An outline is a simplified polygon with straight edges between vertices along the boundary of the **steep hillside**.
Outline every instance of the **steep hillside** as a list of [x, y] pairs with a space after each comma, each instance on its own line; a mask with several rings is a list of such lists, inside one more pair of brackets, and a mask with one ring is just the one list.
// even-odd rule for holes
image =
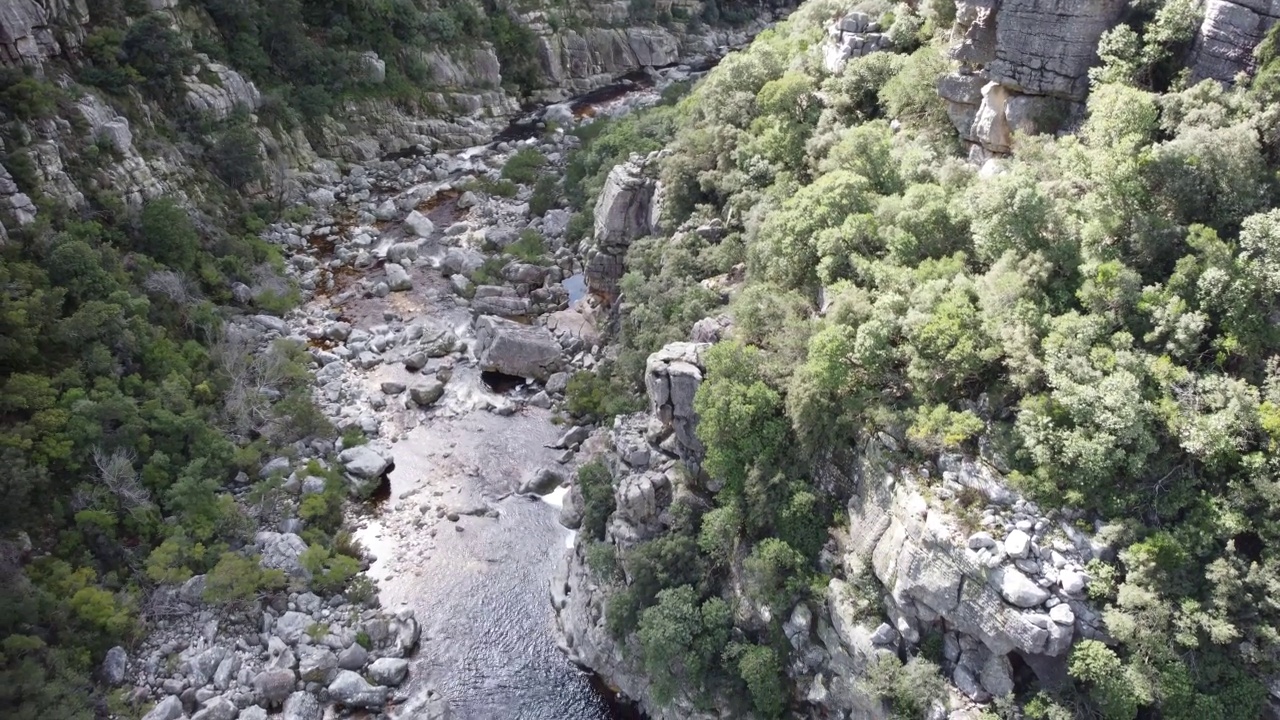
[[681, 103], [606, 128], [580, 155], [582, 208], [594, 208], [594, 231], [583, 247], [590, 288], [613, 303], [617, 357], [592, 378], [579, 378], [580, 408], [609, 419], [633, 396], [647, 397], [649, 412], [619, 415], [590, 442], [600, 461], [580, 470], [566, 518], [582, 538], [554, 592], [568, 651], [661, 717], [1046, 718], [1255, 718], [1277, 714], [1276, 469], [1280, 287], [1276, 282], [1280, 145], [1274, 9], [1260, 4], [1070, 0], [900, 4], [814, 0], [719, 66]]

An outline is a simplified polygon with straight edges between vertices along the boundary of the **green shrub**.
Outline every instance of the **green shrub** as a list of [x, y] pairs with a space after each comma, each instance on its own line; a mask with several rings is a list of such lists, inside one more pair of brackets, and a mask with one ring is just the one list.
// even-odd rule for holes
[[781, 717], [789, 702], [788, 691], [784, 680], [783, 669], [776, 652], [769, 646], [754, 645], [742, 653], [738, 661], [738, 671], [749, 690], [753, 706], [761, 718], [776, 718]]
[[206, 602], [223, 605], [246, 603], [256, 599], [263, 592], [281, 590], [285, 584], [285, 574], [279, 570], [262, 568], [256, 557], [248, 557], [232, 552], [227, 552], [222, 554], [218, 562], [206, 575], [206, 583], [203, 598]]
[[558, 205], [561, 192], [556, 177], [551, 174], [543, 174], [538, 178], [529, 201], [531, 216], [540, 217]]
[[578, 468], [578, 486], [583, 498], [583, 516], [580, 532], [587, 538], [601, 541], [604, 537], [607, 520], [616, 507], [613, 489], [613, 479], [608, 469], [600, 459], [594, 459]]
[[546, 158], [538, 149], [527, 147], [519, 150], [508, 159], [501, 171], [501, 175], [503, 179], [526, 185], [532, 184], [538, 179], [541, 168], [546, 164]]
[[527, 263], [540, 263], [546, 255], [546, 247], [545, 242], [541, 234], [531, 228], [527, 228], [520, 233], [519, 239], [506, 247], [503, 252]]

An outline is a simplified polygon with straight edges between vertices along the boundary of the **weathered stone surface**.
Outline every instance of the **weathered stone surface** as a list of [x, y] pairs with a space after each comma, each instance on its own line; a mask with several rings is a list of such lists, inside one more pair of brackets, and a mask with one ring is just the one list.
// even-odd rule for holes
[[367, 672], [369, 679], [380, 685], [391, 686], [396, 686], [402, 683], [408, 674], [409, 664], [407, 660], [399, 658], [380, 658], [369, 665]]
[[586, 282], [591, 291], [608, 298], [615, 298], [618, 293], [618, 282], [623, 273], [623, 259], [632, 241], [655, 232], [654, 199], [657, 182], [647, 174], [657, 153], [644, 157], [633, 155], [629, 161], [615, 166], [610, 171], [593, 210], [594, 228], [592, 240], [584, 250]]
[[175, 720], [183, 715], [184, 711], [180, 698], [175, 695], [170, 695], [161, 700], [154, 708], [143, 717], [143, 720]]
[[522, 494], [529, 494], [544, 495], [554, 490], [565, 482], [564, 474], [558, 470], [546, 467], [538, 467], [532, 471], [526, 479], [522, 482], [518, 492]]
[[387, 284], [391, 291], [396, 292], [401, 292], [409, 290], [413, 288], [413, 283], [409, 275], [404, 266], [396, 263], [388, 262], [385, 266], [386, 280]]
[[[201, 55], [201, 71], [198, 75], [188, 76], [184, 81], [187, 89], [186, 104], [193, 111], [218, 119], [225, 119], [238, 109], [255, 110], [261, 105], [261, 96], [255, 85], [246, 79], [235, 70]], [[214, 78], [209, 82], [205, 82], [202, 78]]]
[[551, 374], [563, 368], [564, 360], [560, 345], [545, 327], [525, 325], [494, 316], [482, 316], [476, 319], [476, 353], [481, 369], [545, 381]]
[[104, 682], [111, 686], [117, 686], [124, 682], [127, 668], [128, 658], [126, 651], [121, 646], [115, 646], [108, 651], [101, 666], [101, 675]]
[[880, 50], [889, 48], [892, 44], [888, 36], [880, 32], [879, 23], [873, 22], [866, 13], [854, 12], [835, 21], [828, 26], [827, 37], [823, 45], [823, 63], [827, 71], [834, 74], [839, 74], [850, 59], [867, 55]]
[[322, 720], [323, 710], [317, 698], [310, 693], [300, 691], [289, 694], [283, 705], [281, 720]]
[[675, 436], [677, 455], [693, 467], [699, 464], [705, 451], [696, 434], [697, 415], [693, 407], [694, 396], [703, 379], [702, 354], [710, 345], [703, 343], [671, 343], [649, 356], [646, 362], [645, 384], [650, 406], [650, 413], [661, 422], [663, 427]]
[[1204, 5], [1204, 16], [1193, 46], [1190, 62], [1193, 80], [1210, 79], [1231, 83], [1239, 73], [1255, 71], [1254, 49], [1280, 16], [1280, 6], [1268, 0], [1207, 0]]
[[1125, 5], [1124, 0], [1001, 0], [995, 13], [995, 56], [987, 66], [989, 78], [1008, 89], [1026, 94], [1054, 96], [1074, 100], [1083, 100], [1088, 92], [1088, 69], [1098, 62], [1096, 47], [1101, 34], [1114, 25]]
[[388, 687], [372, 685], [355, 672], [344, 670], [339, 670], [334, 679], [328, 686], [329, 695], [334, 702], [348, 707], [359, 708], [374, 708], [381, 707], [386, 703]]
[[439, 401], [443, 395], [445, 384], [437, 380], [429, 380], [429, 381], [411, 386], [409, 389], [410, 396], [414, 403], [421, 407], [429, 407]]
[[198, 711], [192, 716], [192, 720], [235, 720], [239, 714], [237, 706], [225, 697], [217, 697], [207, 702], [202, 709]]
[[405, 229], [408, 233], [419, 238], [430, 238], [433, 234], [435, 229], [434, 224], [431, 220], [417, 210], [412, 210], [404, 220]]
[[311, 574], [301, 565], [300, 557], [308, 548], [306, 541], [296, 534], [263, 531], [255, 534], [255, 543], [259, 549], [261, 557], [261, 565], [266, 568], [281, 570], [294, 577], [309, 578]]
[[345, 670], [359, 671], [367, 663], [369, 655], [366, 649], [356, 642], [338, 654], [338, 668]]
[[1044, 602], [1050, 595], [1049, 591], [1039, 586], [1021, 571], [1015, 568], [1005, 567], [992, 572], [991, 582], [998, 587], [1001, 594], [1006, 600], [1016, 606], [1024, 608], [1034, 607]]
[[298, 670], [299, 676], [304, 682], [327, 683], [331, 680], [338, 669], [338, 661], [336, 656], [329, 648], [313, 646], [300, 646], [299, 651], [300, 656]]
[[361, 445], [345, 449], [338, 455], [338, 460], [344, 467], [347, 473], [363, 479], [374, 479], [379, 478], [394, 467], [393, 460], [370, 445]]
[[290, 670], [279, 668], [261, 671], [253, 678], [253, 685], [260, 698], [269, 705], [277, 705], [285, 701], [293, 693], [295, 685], [295, 674]]

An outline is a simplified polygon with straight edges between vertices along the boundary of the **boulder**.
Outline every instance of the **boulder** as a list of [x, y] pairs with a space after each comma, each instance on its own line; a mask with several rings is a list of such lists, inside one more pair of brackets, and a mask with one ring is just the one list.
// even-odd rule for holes
[[265, 709], [258, 706], [251, 706], [240, 711], [238, 720], [268, 720], [268, 715]]
[[369, 665], [367, 673], [370, 680], [380, 685], [391, 686], [396, 686], [402, 683], [408, 674], [409, 663], [406, 659], [392, 658], [380, 658]]
[[312, 646], [303, 646], [299, 648], [300, 657], [298, 669], [300, 678], [305, 682], [313, 682], [323, 684], [328, 683], [333, 677], [338, 668], [337, 656], [328, 648]]
[[156, 706], [143, 717], [143, 720], [175, 720], [184, 714], [184, 711], [181, 699], [175, 695], [169, 695], [156, 704]]
[[528, 477], [523, 481], [518, 491], [521, 494], [527, 494], [544, 495], [554, 490], [566, 481], [561, 471], [546, 467], [538, 467], [532, 471]]
[[1019, 559], [1026, 558], [1030, 552], [1031, 546], [1031, 537], [1021, 530], [1016, 529], [1008, 534], [1003, 544], [1003, 549], [1008, 556]]
[[1008, 567], [1001, 567], [992, 572], [991, 581], [999, 590], [1002, 597], [1011, 604], [1023, 608], [1031, 608], [1039, 605], [1049, 598], [1051, 593], [1038, 585], [1019, 569]]
[[296, 679], [294, 674], [291, 670], [281, 669], [270, 669], [259, 672], [253, 679], [252, 683], [261, 700], [269, 706], [277, 705], [285, 701], [294, 691]]
[[121, 646], [115, 646], [108, 651], [101, 666], [101, 675], [104, 682], [110, 686], [117, 686], [123, 683], [126, 675], [128, 659], [126, 651]]
[[419, 211], [415, 210], [409, 213], [404, 222], [405, 228], [407, 232], [419, 238], [428, 238], [432, 236], [435, 230], [433, 222]]
[[368, 661], [369, 655], [367, 650], [361, 645], [356, 643], [345, 649], [337, 656], [338, 668], [344, 670], [359, 671]]
[[395, 467], [391, 459], [369, 445], [361, 445], [345, 449], [339, 454], [338, 459], [347, 473], [361, 479], [371, 480], [378, 479]]
[[380, 388], [383, 393], [387, 395], [398, 395], [404, 392], [406, 388], [405, 384], [395, 381], [385, 381], [381, 383]]
[[388, 687], [371, 685], [362, 677], [353, 671], [339, 670], [334, 680], [327, 686], [331, 701], [350, 708], [379, 708], [386, 704], [388, 692]]
[[191, 720], [236, 720], [239, 714], [239, 709], [235, 704], [226, 698], [220, 696], [208, 701], [201, 710], [192, 715]]
[[274, 632], [283, 642], [291, 645], [297, 644], [315, 622], [310, 615], [298, 611], [290, 610], [282, 614], [274, 623]]
[[1087, 576], [1079, 571], [1072, 569], [1063, 569], [1059, 574], [1059, 580], [1064, 591], [1068, 594], [1074, 596], [1079, 596], [1084, 593], [1087, 582]]
[[481, 316], [476, 321], [476, 353], [481, 369], [545, 381], [551, 374], [563, 368], [564, 360], [560, 345], [545, 327], [525, 325], [494, 316]]
[[416, 384], [409, 389], [411, 399], [418, 405], [422, 407], [428, 407], [435, 404], [442, 398], [444, 390], [444, 383], [437, 380], [432, 380], [422, 383]]
[[400, 292], [412, 289], [413, 283], [409, 275], [404, 266], [396, 263], [388, 262], [385, 267], [386, 278], [386, 282], [389, 289], [394, 292]]
[[281, 570], [293, 577], [310, 578], [310, 573], [301, 564], [300, 557], [308, 548], [306, 541], [296, 534], [264, 531], [255, 534], [255, 543], [260, 551], [260, 563], [265, 568]]
[[291, 693], [284, 702], [280, 720], [321, 720], [324, 711], [318, 699], [310, 693], [300, 691]]

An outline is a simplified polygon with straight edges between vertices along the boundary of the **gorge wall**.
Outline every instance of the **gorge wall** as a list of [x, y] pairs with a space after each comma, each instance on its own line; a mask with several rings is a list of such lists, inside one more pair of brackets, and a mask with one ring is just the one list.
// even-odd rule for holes
[[523, 87], [515, 88], [493, 42], [457, 43], [423, 51], [407, 48], [402, 51], [424, 75], [415, 102], [406, 105], [388, 91], [388, 59], [371, 50], [346, 52], [351, 84], [361, 91], [340, 100], [334, 111], [303, 124], [279, 121], [281, 100], [278, 91], [262, 92], [235, 57], [216, 60], [200, 52], [173, 82], [173, 96], [164, 102], [142, 91], [137, 76], [113, 92], [94, 85], [92, 73], [117, 60], [100, 58], [99, 41], [146, 19], [176, 32], [177, 41], [189, 48], [206, 46], [221, 28], [203, 3], [181, 4], [173, 0], [148, 0], [144, 13], [123, 16], [110, 2], [16, 0], [0, 8], [0, 68], [33, 76], [41, 86], [62, 88], [70, 97], [55, 115], [21, 123], [22, 133], [6, 138], [0, 170], [0, 229], [32, 223], [39, 211], [32, 198], [40, 195], [79, 210], [102, 193], [121, 198], [131, 207], [165, 194], [203, 199], [210, 142], [241, 113], [255, 137], [246, 152], [259, 157], [269, 170], [243, 188], [247, 193], [273, 199], [302, 197], [305, 186], [318, 184], [332, 161], [355, 162], [483, 144], [531, 103], [557, 102], [610, 84], [627, 73], [685, 63], [701, 65], [744, 43], [774, 18], [773, 6], [750, 6], [750, 20], [735, 28], [704, 24], [702, 2], [659, 3], [643, 18], [632, 17], [628, 2], [502, 5], [486, 11], [509, 17], [532, 56], [518, 59], [533, 65]]

